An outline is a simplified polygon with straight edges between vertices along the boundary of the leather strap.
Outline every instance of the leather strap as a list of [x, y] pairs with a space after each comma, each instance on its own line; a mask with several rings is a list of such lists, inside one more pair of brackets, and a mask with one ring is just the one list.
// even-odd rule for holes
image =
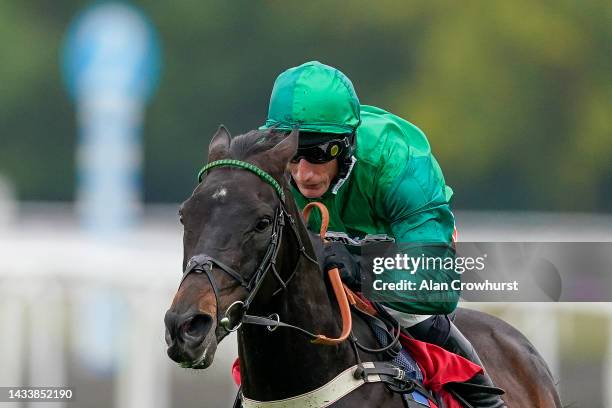
[[247, 324], [263, 326], [267, 326], [268, 330], [273, 331], [278, 327], [282, 327], [294, 329], [299, 331], [306, 336], [315, 339], [316, 335], [302, 328], [274, 319], [270, 317], [265, 317], [245, 314], [242, 319], [242, 324]]
[[322, 219], [320, 229], [320, 235], [323, 240], [325, 237], [329, 223], [329, 213], [325, 205], [319, 202], [311, 202], [306, 205], [302, 211], [305, 222], [307, 224], [311, 212], [313, 208], [318, 208], [321, 214]]
[[[351, 303], [356, 302], [356, 296], [345, 287], [340, 277], [338, 268], [332, 268], [328, 273], [329, 279], [340, 309], [342, 324], [342, 332], [338, 338], [331, 338], [321, 334], [314, 334], [304, 329], [282, 322], [278, 319], [274, 320], [270, 318], [250, 315], [245, 314], [242, 318], [242, 324], [266, 325], [271, 332], [277, 327], [284, 327], [298, 330], [312, 339], [312, 344], [331, 345], [336, 345], [347, 340], [352, 330], [352, 318], [348, 296], [352, 298]], [[304, 207], [303, 214], [306, 223], [313, 207], [316, 208], [321, 212], [322, 219], [321, 228], [321, 238], [324, 239], [329, 221], [329, 214], [327, 209], [324, 204], [317, 202], [313, 202]], [[244, 310], [248, 309], [250, 297], [245, 303]], [[256, 286], [254, 293], [258, 290], [259, 286]]]
[[378, 316], [378, 311], [369, 304], [361, 299], [361, 297], [355, 293], [345, 285], [343, 285], [348, 299], [349, 303], [358, 310], [366, 314], [373, 316]]
[[[331, 405], [352, 391], [358, 388], [367, 382], [381, 382], [380, 376], [376, 374], [371, 374], [365, 377], [356, 378], [354, 374], [360, 366], [355, 365], [342, 372], [328, 383], [312, 391], [296, 396], [281, 400], [267, 401], [258, 401], [242, 396], [242, 406], [245, 408], [297, 408], [310, 407], [323, 408]], [[366, 368], [374, 368], [374, 364], [370, 362], [365, 362], [361, 364]]]
[[[382, 382], [402, 393], [408, 393], [417, 390], [434, 402], [434, 397], [417, 381], [405, 377], [404, 371], [398, 367], [382, 362], [365, 362], [350, 367], [339, 374], [329, 382], [315, 390], [296, 396], [280, 400], [264, 401], [258, 401], [241, 396], [243, 408], [301, 408], [305, 407], [318, 408], [324, 408], [329, 406], [366, 383], [375, 383]], [[419, 404], [411, 406], [423, 406]]]
[[329, 278], [337, 300], [339, 305], [342, 321], [342, 332], [339, 338], [330, 338], [324, 335], [317, 335], [315, 340], [312, 341], [313, 344], [334, 345], [338, 344], [346, 340], [350, 334], [352, 329], [352, 317], [349, 304], [346, 293], [337, 268], [334, 268], [328, 271]]
[[[347, 294], [345, 290], [337, 268], [333, 268], [327, 272], [336, 298], [338, 302], [341, 314], [342, 324], [342, 332], [339, 338], [330, 338], [321, 334], [315, 336], [317, 337], [311, 343], [326, 345], [336, 345], [346, 340], [350, 335], [352, 328], [352, 319], [349, 302], [347, 298]], [[329, 224], [329, 214], [328, 210], [324, 204], [319, 202], [311, 202], [305, 206], [302, 212], [305, 221], [307, 224], [312, 209], [316, 208], [320, 211], [322, 219], [320, 229], [320, 236], [323, 241]]]
[[334, 268], [328, 272], [331, 283], [340, 308], [342, 323], [342, 334], [337, 338], [330, 338], [321, 334], [315, 334], [296, 326], [282, 322], [278, 319], [273, 319], [270, 317], [264, 317], [244, 314], [241, 320], [243, 324], [250, 324], [254, 325], [267, 326], [271, 332], [277, 327], [284, 327], [294, 329], [299, 331], [308, 337], [310, 337], [313, 344], [330, 345], [336, 345], [346, 340], [350, 335], [352, 328], [352, 317], [349, 303], [340, 278], [338, 269]]

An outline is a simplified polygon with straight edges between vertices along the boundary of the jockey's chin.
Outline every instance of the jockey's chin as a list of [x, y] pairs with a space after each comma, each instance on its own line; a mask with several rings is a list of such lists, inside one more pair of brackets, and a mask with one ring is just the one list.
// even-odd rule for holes
[[326, 192], [329, 187], [328, 183], [324, 184], [314, 185], [301, 185], [296, 183], [300, 192], [304, 197], [309, 198], [318, 198], [322, 196]]

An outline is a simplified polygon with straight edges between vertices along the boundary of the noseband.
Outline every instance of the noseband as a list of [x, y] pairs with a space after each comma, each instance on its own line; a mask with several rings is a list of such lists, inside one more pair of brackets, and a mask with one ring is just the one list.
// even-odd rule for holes
[[[233, 159], [225, 159], [210, 163], [203, 167], [198, 174], [198, 182], [201, 182], [206, 172], [215, 167], [238, 167], [254, 173], [273, 188], [281, 201], [275, 213], [273, 228], [270, 240], [264, 256], [255, 271], [246, 279], [240, 274], [226, 264], [207, 254], [198, 254], [189, 259], [180, 284], [192, 273], [204, 273], [210, 282], [216, 299], [217, 309], [217, 320], [225, 330], [229, 332], [236, 331], [241, 325], [244, 317], [270, 270], [280, 286], [273, 294], [273, 296], [286, 289], [288, 284], [295, 274], [302, 256], [317, 265], [317, 261], [307, 254], [299, 234], [293, 218], [286, 208], [284, 191], [278, 182], [269, 174], [253, 164]], [[290, 276], [284, 281], [276, 269], [276, 260], [285, 224], [285, 218], [289, 219], [289, 224], [298, 243], [300, 256]], [[247, 291], [248, 295], [246, 301], [237, 301], [231, 304], [223, 313], [224, 317], [220, 319], [219, 307], [220, 291], [212, 273], [214, 265], [236, 281]], [[233, 308], [239, 308], [240, 318], [233, 324], [230, 314]]]

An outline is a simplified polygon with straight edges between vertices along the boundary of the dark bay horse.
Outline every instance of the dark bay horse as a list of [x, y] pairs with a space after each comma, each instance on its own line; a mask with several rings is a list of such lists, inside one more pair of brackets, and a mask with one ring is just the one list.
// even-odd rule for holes
[[[254, 131], [231, 139], [226, 129], [220, 126], [209, 147], [209, 163], [230, 159], [250, 163], [251, 168], [229, 165], [209, 168], [193, 193], [181, 206], [180, 213], [184, 229], [183, 279], [165, 318], [168, 356], [185, 368], [204, 369], [212, 363], [217, 345], [231, 330], [238, 329], [238, 343], [243, 395], [253, 400], [266, 401], [283, 399], [304, 393], [326, 384], [339, 373], [356, 364], [354, 351], [348, 341], [331, 346], [314, 344], [299, 331], [280, 327], [272, 333], [263, 325], [239, 325], [240, 310], [248, 309], [249, 315], [268, 316], [314, 333], [322, 333], [330, 337], [338, 336], [342, 330], [338, 305], [316, 261], [313, 243], [291, 196], [286, 171], [287, 164], [296, 152], [298, 135]], [[475, 346], [497, 385], [506, 390], [504, 399], [509, 407], [561, 407], [553, 379], [543, 359], [523, 335], [501, 320], [480, 312], [458, 309], [456, 323]], [[336, 402], [333, 407], [404, 407], [401, 397], [380, 383], [367, 383]], [[360, 318], [353, 318], [353, 334], [364, 345], [371, 348], [379, 347], [371, 329]], [[363, 361], [379, 360], [381, 355], [360, 351]]]

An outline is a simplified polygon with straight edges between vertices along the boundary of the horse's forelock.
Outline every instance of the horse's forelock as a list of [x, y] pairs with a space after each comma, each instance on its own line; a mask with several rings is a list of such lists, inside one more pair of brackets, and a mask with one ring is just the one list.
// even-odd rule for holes
[[286, 137], [284, 133], [267, 130], [264, 131], [254, 130], [245, 134], [234, 137], [230, 147], [230, 154], [231, 158], [239, 160], [246, 160], [259, 155], [271, 149]]

